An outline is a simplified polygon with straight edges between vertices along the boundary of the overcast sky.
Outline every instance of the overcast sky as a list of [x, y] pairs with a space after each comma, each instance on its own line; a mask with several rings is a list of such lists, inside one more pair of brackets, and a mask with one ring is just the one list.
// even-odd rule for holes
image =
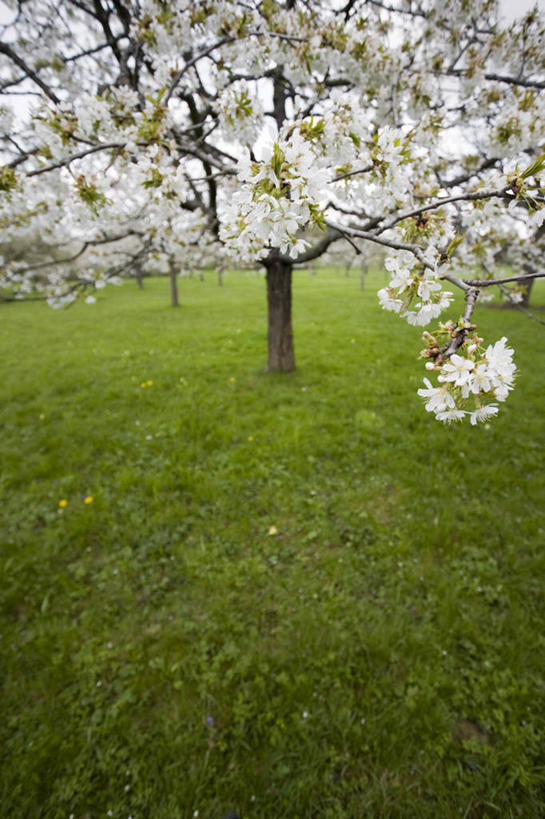
[[[505, 18], [510, 21], [523, 14], [529, 9], [535, 5], [534, 0], [499, 0], [502, 11]], [[7, 10], [3, 2], [0, 1], [0, 24], [8, 21], [13, 18], [13, 14]], [[545, 10], [545, 0], [538, 0], [537, 4], [540, 9]]]
[[[500, 0], [500, 7], [502, 10], [504, 16], [507, 20], [511, 21], [523, 14], [535, 5], [534, 0]], [[542, 10], [545, 10], [545, 0], [538, 0], [537, 6]]]

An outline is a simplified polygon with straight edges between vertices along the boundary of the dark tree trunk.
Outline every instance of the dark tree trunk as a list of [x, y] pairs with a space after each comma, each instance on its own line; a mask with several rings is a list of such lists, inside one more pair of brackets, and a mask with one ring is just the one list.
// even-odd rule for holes
[[[521, 305], [527, 309], [530, 305], [530, 298], [535, 279], [530, 279], [525, 282], [526, 288]], [[533, 243], [536, 244], [541, 245], [544, 237], [545, 237], [545, 223], [543, 223], [535, 232], [532, 238]], [[542, 269], [536, 269], [532, 264], [526, 263], [522, 266], [526, 274], [534, 274], [538, 272], [543, 272]]]
[[[522, 283], [521, 300], [519, 301], [512, 301], [508, 299], [504, 302], [504, 307], [509, 309], [526, 308], [530, 308], [530, 298], [535, 279], [529, 279]], [[523, 268], [524, 273], [528, 274], [532, 274], [536, 272], [532, 266], [524, 263]]]
[[266, 269], [268, 317], [268, 371], [292, 372], [295, 368], [295, 359], [291, 316], [292, 296], [292, 263], [273, 258], [268, 260], [265, 265]]
[[[529, 279], [524, 283], [525, 289], [522, 300], [520, 303], [522, 307], [528, 308], [530, 305], [530, 298], [535, 279]], [[529, 265], [524, 265], [524, 269], [526, 273], [531, 274], [537, 272]]]
[[175, 263], [171, 260], [169, 263], [170, 294], [171, 296], [171, 307], [179, 307], [178, 292], [177, 273]]
[[143, 276], [142, 267], [138, 264], [135, 269], [135, 276], [139, 290], [143, 289]]

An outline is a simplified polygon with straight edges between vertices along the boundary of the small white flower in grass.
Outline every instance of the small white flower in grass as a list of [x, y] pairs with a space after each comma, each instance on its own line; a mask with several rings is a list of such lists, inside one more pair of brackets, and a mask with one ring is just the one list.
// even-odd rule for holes
[[96, 298], [93, 296], [87, 296], [85, 299], [85, 303], [88, 304], [92, 304], [96, 303]]
[[479, 408], [470, 414], [470, 424], [475, 425], [479, 422], [484, 422], [498, 413], [498, 409], [497, 404], [490, 404]]
[[307, 719], [308, 717], [308, 713], [307, 711], [303, 711], [302, 715], [303, 719]]

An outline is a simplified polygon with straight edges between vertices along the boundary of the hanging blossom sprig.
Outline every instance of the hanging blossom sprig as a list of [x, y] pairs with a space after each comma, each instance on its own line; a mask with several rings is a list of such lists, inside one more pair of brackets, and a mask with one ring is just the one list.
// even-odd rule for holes
[[516, 368], [513, 358], [513, 350], [507, 346], [507, 338], [503, 337], [494, 344], [483, 347], [483, 339], [476, 334], [477, 325], [471, 323], [470, 317], [479, 292], [473, 288], [466, 290], [466, 313], [457, 323], [450, 321], [439, 325], [438, 331], [433, 334], [425, 332], [423, 336], [426, 346], [421, 355], [427, 359], [426, 370], [437, 372], [438, 386], [433, 386], [428, 378], [424, 379], [425, 387], [418, 390], [418, 395], [426, 400], [425, 409], [434, 413], [437, 420], [445, 422], [460, 421], [468, 416], [472, 425], [486, 421], [498, 413], [498, 402], [505, 401], [514, 384]]
[[[465, 291], [466, 308], [464, 315], [457, 323], [450, 321], [440, 325], [435, 334], [424, 333], [425, 348], [421, 355], [427, 359], [426, 369], [436, 372], [438, 385], [434, 386], [428, 378], [424, 379], [424, 388], [418, 389], [418, 395], [425, 399], [425, 409], [442, 422], [462, 421], [467, 415], [473, 426], [498, 414], [498, 402], [504, 402], [514, 385], [516, 369], [512, 348], [508, 347], [506, 337], [484, 348], [482, 339], [476, 334], [477, 325], [471, 323], [472, 313], [482, 289], [493, 284], [501, 286], [543, 274], [520, 275], [501, 279], [475, 280], [461, 279], [446, 270], [452, 254], [464, 237], [456, 235], [445, 250], [436, 256], [440, 264], [433, 262], [431, 245], [427, 252], [417, 245], [400, 247], [385, 262], [393, 276], [388, 286], [377, 293], [382, 307], [407, 318], [409, 323], [425, 325], [450, 304], [452, 293], [442, 292], [442, 281], [448, 281]], [[541, 154], [525, 169], [509, 175], [505, 187], [487, 192], [474, 192], [459, 198], [478, 201], [494, 198], [513, 198], [508, 207], [522, 205], [531, 213], [544, 210], [543, 190], [539, 176], [545, 168], [545, 154]]]
[[388, 286], [378, 291], [378, 298], [383, 309], [395, 312], [406, 319], [410, 325], [424, 326], [440, 315], [442, 311], [448, 307], [452, 301], [453, 295], [450, 291], [443, 291], [440, 277], [434, 269], [427, 268], [408, 251], [401, 250], [388, 257], [385, 262], [385, 267], [393, 274]]

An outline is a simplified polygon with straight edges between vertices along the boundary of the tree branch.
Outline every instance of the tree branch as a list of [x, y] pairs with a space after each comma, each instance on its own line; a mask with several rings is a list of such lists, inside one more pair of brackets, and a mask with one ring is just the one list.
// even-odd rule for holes
[[72, 155], [50, 165], [39, 168], [29, 172], [25, 175], [28, 177], [33, 177], [67, 165], [71, 162], [97, 152], [110, 149], [117, 148], [122, 149], [126, 143], [108, 143], [95, 146], [88, 149]]
[[463, 343], [469, 331], [475, 329], [475, 325], [471, 325], [470, 319], [477, 301], [479, 292], [477, 288], [470, 287], [466, 290], [465, 301], [465, 311], [463, 317], [464, 326], [458, 331], [453, 336], [449, 344], [440, 353], [442, 359], [448, 358], [456, 352]]
[[395, 249], [406, 250], [410, 252], [428, 269], [435, 270], [435, 267], [426, 260], [423, 254], [423, 248], [418, 245], [401, 242], [395, 240], [383, 238], [371, 232], [349, 226], [347, 227], [335, 224], [326, 220], [326, 225], [334, 230], [338, 231], [343, 235], [347, 234], [365, 239], [378, 244]]
[[538, 272], [531, 274], [526, 274], [498, 279], [477, 280], [475, 279], [463, 279], [464, 283], [470, 287], [474, 287], [479, 288], [492, 286], [514, 282], [526, 281], [545, 277], [545, 272]]
[[327, 233], [325, 237], [314, 246], [298, 256], [293, 262], [293, 264], [302, 264], [317, 258], [323, 254], [332, 243], [343, 237], [343, 233], [337, 229], [333, 229]]
[[[528, 88], [545, 89], [545, 82], [536, 80], [526, 79], [519, 77], [513, 77], [492, 73], [487, 73], [483, 77], [488, 80], [499, 82], [515, 86], [519, 86]], [[465, 72], [459, 68], [446, 73], [452, 76], [463, 76]]]
[[46, 95], [50, 99], [56, 104], [60, 104], [60, 100], [56, 95], [38, 75], [34, 70], [30, 68], [22, 58], [18, 56], [8, 44], [4, 43], [0, 43], [0, 53], [3, 53], [7, 56], [20, 68], [24, 71], [26, 76], [38, 85]]

